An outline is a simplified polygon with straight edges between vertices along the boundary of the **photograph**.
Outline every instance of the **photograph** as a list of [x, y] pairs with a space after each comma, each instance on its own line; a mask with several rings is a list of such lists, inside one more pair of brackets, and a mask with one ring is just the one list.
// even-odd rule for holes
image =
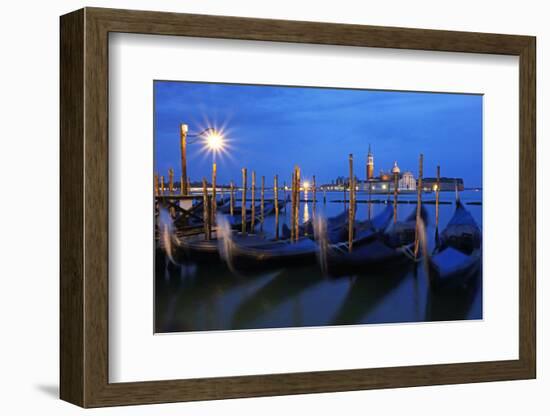
[[440, 91], [404, 91], [340, 88], [325, 86], [263, 85], [169, 80], [153, 80], [153, 126], [154, 168], [151, 195], [154, 214], [154, 334], [173, 333], [386, 324], [483, 320], [482, 238], [483, 216], [483, 95]]

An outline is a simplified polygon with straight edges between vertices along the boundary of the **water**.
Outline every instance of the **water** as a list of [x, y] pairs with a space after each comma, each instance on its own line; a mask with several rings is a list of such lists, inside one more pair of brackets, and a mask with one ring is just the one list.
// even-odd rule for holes
[[[224, 264], [175, 264], [162, 258], [157, 251], [155, 295], [155, 332], [170, 332], [247, 329], [360, 324], [367, 324], [476, 319], [482, 319], [482, 292], [481, 275], [477, 276], [473, 285], [463, 293], [451, 295], [435, 295], [428, 289], [427, 278], [422, 263], [394, 272], [386, 272], [379, 275], [354, 275], [336, 278], [324, 276], [317, 265], [277, 269], [253, 273], [232, 273]], [[327, 193], [327, 203], [323, 205], [323, 193], [318, 191], [314, 214], [330, 217], [342, 212], [344, 204], [330, 201], [343, 199], [343, 193], [333, 192]], [[481, 203], [482, 191], [463, 191], [459, 197], [482, 228], [482, 205], [468, 205], [468, 202]], [[431, 251], [434, 245], [435, 227], [435, 205], [424, 204], [429, 215], [427, 227], [428, 245]], [[300, 197], [310, 201], [301, 203], [300, 218], [302, 223], [313, 215], [312, 192]], [[440, 231], [454, 214], [454, 204], [440, 204]], [[398, 218], [403, 219], [416, 209], [416, 204], [398, 204]], [[369, 204], [358, 202], [356, 219], [361, 220], [368, 218]], [[265, 217], [263, 232], [274, 236], [275, 216]], [[290, 224], [290, 203], [281, 211], [280, 224]], [[454, 192], [442, 192], [439, 200], [443, 202], [455, 202]], [[371, 204], [371, 216], [375, 215], [385, 208], [386, 204]], [[400, 201], [416, 201], [416, 194], [400, 194]], [[423, 194], [423, 201], [435, 200], [435, 193]], [[357, 201], [368, 200], [367, 193], [358, 192]], [[387, 195], [372, 195], [373, 200], [387, 199]], [[236, 195], [237, 204], [242, 199], [239, 191]], [[266, 192], [266, 199], [273, 195]]]

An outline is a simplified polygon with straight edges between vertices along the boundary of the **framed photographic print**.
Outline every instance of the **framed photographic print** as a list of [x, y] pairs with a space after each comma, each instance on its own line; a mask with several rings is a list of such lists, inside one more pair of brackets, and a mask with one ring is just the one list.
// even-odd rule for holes
[[89, 8], [61, 16], [61, 398], [84, 407], [91, 407], [522, 379], [536, 377], [535, 291], [535, 37]]

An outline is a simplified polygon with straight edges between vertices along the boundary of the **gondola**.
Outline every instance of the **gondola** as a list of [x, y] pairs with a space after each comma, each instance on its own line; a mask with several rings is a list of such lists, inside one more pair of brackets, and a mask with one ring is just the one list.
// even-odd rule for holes
[[[290, 232], [288, 228], [284, 229], [281, 240], [273, 240], [265, 239], [265, 243], [242, 244], [242, 240], [231, 240], [226, 257], [232, 268], [239, 269], [245, 269], [279, 267], [294, 265], [303, 265], [315, 262], [318, 250], [318, 246], [316, 242], [304, 235], [309, 229], [309, 235], [314, 236], [313, 228], [309, 228], [310, 221], [300, 228], [302, 236], [296, 242], [290, 242]], [[391, 207], [389, 207], [372, 220], [358, 223], [358, 238], [362, 240], [382, 231], [388, 224], [391, 219]], [[330, 218], [327, 222], [327, 237], [329, 241], [340, 241], [347, 232], [347, 211], [337, 216]]]
[[184, 238], [179, 240], [177, 251], [177, 258], [199, 263], [208, 262], [218, 262], [223, 260], [223, 248], [225, 244], [225, 240], [234, 241], [240, 246], [257, 245], [265, 244], [265, 240], [262, 236], [248, 235], [242, 235], [239, 233], [233, 233], [226, 239], [218, 239], [214, 234], [210, 240], [205, 239], [204, 234]]
[[[326, 222], [327, 237], [329, 241], [339, 241], [345, 233], [347, 236], [347, 229], [348, 211], [346, 210], [338, 215], [327, 219]], [[298, 226], [298, 234], [301, 236], [305, 236], [313, 239], [315, 236], [313, 219], [312, 221], [311, 219]], [[287, 224], [283, 224], [281, 228], [281, 239], [291, 239], [291, 231]]]
[[257, 236], [250, 236], [247, 238], [253, 238], [254, 242], [248, 242], [242, 239], [231, 239], [224, 247], [224, 251], [223, 255], [230, 268], [241, 270], [263, 269], [275, 267], [284, 267], [296, 265], [304, 265], [315, 263], [316, 258], [317, 246], [315, 242], [308, 238], [301, 238], [297, 241], [293, 242], [289, 240], [272, 240], [265, 238], [261, 242], [262, 238]]
[[[358, 273], [367, 274], [398, 269], [410, 262], [414, 255], [414, 249], [416, 226], [416, 208], [404, 221], [395, 223], [384, 232], [371, 235], [371, 238], [363, 238], [359, 235], [354, 239], [351, 252], [349, 250], [349, 244], [345, 242], [328, 245], [325, 255], [320, 257], [322, 268], [333, 277]], [[421, 213], [422, 220], [427, 221], [427, 213], [422, 206]]]
[[[366, 240], [372, 237], [386, 228], [390, 222], [393, 214], [393, 208], [388, 205], [382, 212], [370, 220], [360, 221], [355, 221], [354, 232], [358, 241]], [[326, 239], [329, 244], [335, 244], [344, 241], [348, 238], [348, 222], [349, 214], [347, 210], [334, 217], [326, 219]], [[309, 220], [299, 227], [299, 235], [315, 238], [314, 226], [312, 220]], [[282, 224], [282, 238], [290, 238], [291, 231], [286, 224]]]
[[[357, 221], [354, 230], [354, 244], [361, 244], [381, 234], [387, 228], [391, 221], [393, 216], [393, 207], [388, 204], [385, 209], [373, 218], [365, 221]], [[347, 226], [346, 228], [346, 239], [347, 237]]]
[[480, 296], [482, 284], [480, 275], [476, 274], [468, 285], [462, 289], [450, 291], [440, 291], [432, 290], [428, 291], [427, 295], [425, 311], [425, 321], [452, 321], [470, 319], [482, 319], [482, 314], [481, 307], [473, 309], [473, 304], [481, 305], [481, 302], [476, 302], [476, 297]]
[[[225, 214], [221, 212], [226, 218], [231, 228], [238, 231], [242, 229], [242, 217], [240, 208], [239, 206], [238, 213], [235, 209], [233, 216], [229, 215], [229, 211]], [[264, 205], [264, 217], [268, 216], [274, 213], [275, 209], [275, 206], [273, 202], [269, 202]], [[252, 214], [250, 209], [247, 209], [246, 218], [246, 228], [249, 229], [252, 223]], [[254, 217], [254, 221], [256, 225], [260, 224], [261, 220], [260, 213], [260, 208], [256, 209]]]
[[[239, 214], [234, 214], [233, 216], [225, 215], [225, 217], [231, 229], [238, 231], [242, 230], [242, 216]], [[246, 223], [246, 229], [250, 229], [252, 222], [252, 214], [247, 214], [245, 219]], [[254, 219], [255, 225], [260, 224], [260, 219], [259, 215], [255, 215]]]
[[464, 206], [461, 201], [457, 201], [454, 215], [440, 235], [436, 237], [437, 245], [428, 262], [429, 266], [430, 282], [434, 290], [452, 290], [466, 287], [479, 270], [481, 263], [481, 230], [470, 213]]
[[[345, 233], [347, 236], [347, 229], [348, 211], [346, 210], [339, 215], [326, 219], [327, 237], [329, 241], [339, 241]], [[315, 235], [314, 230], [314, 224], [311, 219], [298, 226], [298, 234], [301, 236], [306, 236], [313, 239]], [[290, 239], [291, 235], [291, 231], [287, 224], [283, 224], [281, 228], [281, 237], [284, 239]]]

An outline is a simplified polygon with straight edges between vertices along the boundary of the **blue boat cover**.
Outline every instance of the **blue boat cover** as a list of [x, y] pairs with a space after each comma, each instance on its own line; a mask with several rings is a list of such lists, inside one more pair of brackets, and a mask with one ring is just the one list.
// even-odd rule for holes
[[448, 247], [443, 250], [435, 255], [431, 259], [432, 263], [437, 269], [441, 277], [445, 276], [450, 275], [459, 271], [470, 263], [471, 257], [451, 247]]

